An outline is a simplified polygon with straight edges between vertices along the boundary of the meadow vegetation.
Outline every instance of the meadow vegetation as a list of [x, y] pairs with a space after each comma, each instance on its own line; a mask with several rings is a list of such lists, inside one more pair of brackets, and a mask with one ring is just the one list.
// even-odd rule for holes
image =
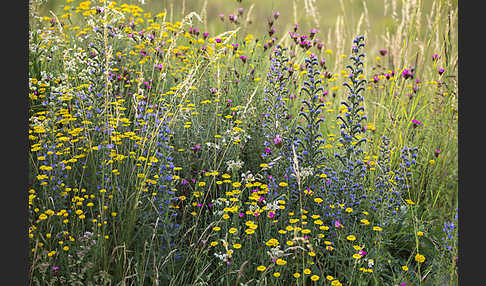
[[457, 2], [442, 0], [326, 1], [305, 0], [283, 1], [228, 1], [219, 7], [220, 1], [54, 1], [32, 0], [29, 4], [29, 179], [28, 193], [29, 277], [32, 285], [450, 285], [457, 285], [458, 99]]

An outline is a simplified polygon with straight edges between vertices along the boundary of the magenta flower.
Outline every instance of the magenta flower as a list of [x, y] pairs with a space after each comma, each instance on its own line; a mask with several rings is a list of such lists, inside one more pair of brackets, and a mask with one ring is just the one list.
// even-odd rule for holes
[[334, 224], [335, 227], [339, 229], [342, 229], [343, 227], [343, 226], [339, 221], [335, 221]]
[[315, 29], [311, 29], [309, 32], [309, 37], [312, 39], [315, 35], [316, 34], [318, 33], [318, 30], [314, 28]]
[[446, 71], [442, 68], [440, 68], [438, 72], [439, 74], [440, 75], [441, 75]]
[[388, 51], [385, 49], [380, 49], [379, 51], [380, 55], [384, 56], [387, 55]]
[[283, 139], [280, 137], [281, 136], [277, 134], [275, 138], [273, 139], [274, 145], [278, 148], [280, 148], [282, 144]]
[[415, 119], [412, 120], [413, 126], [415, 128], [419, 126], [422, 126], [423, 124], [419, 121]]
[[438, 149], [434, 151], [435, 158], [436, 156], [437, 158], [442, 151]]

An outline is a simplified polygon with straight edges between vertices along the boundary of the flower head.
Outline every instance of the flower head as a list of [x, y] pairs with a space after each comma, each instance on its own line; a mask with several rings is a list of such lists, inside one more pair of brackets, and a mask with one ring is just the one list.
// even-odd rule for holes
[[384, 56], [387, 55], [388, 51], [385, 49], [380, 49], [379, 51], [380, 55]]

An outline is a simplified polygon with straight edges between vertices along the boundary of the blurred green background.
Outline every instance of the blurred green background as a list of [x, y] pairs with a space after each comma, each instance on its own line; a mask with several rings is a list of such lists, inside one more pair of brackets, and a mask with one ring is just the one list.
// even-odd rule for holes
[[[395, 13], [397, 20], [402, 20], [402, 6], [415, 3], [421, 8], [422, 23], [426, 22], [434, 0], [315, 0], [184, 0], [125, 0], [117, 1], [118, 5], [124, 3], [137, 5], [143, 8], [145, 12], [155, 13], [166, 10], [175, 22], [193, 10], [200, 15], [205, 6], [207, 23], [201, 27], [213, 35], [234, 28], [233, 24], [228, 21], [228, 14], [237, 14], [237, 8], [243, 8], [243, 14], [239, 17], [240, 23], [246, 25], [247, 32], [253, 33], [257, 36], [267, 32], [268, 26], [267, 20], [272, 18], [272, 12], [279, 12], [280, 16], [274, 25], [277, 31], [274, 37], [278, 38], [292, 29], [297, 20], [302, 30], [306, 32], [314, 27], [319, 29], [318, 38], [325, 43], [330, 34], [336, 38], [336, 28], [340, 25], [354, 35], [343, 35], [347, 38], [355, 36], [361, 15], [365, 16], [361, 21], [361, 33], [367, 32], [369, 40], [380, 40], [387, 29], [393, 31], [395, 24], [391, 14]], [[50, 10], [59, 15], [63, 13], [62, 8], [67, 1], [55, 0], [47, 0], [40, 13], [48, 16]], [[448, 1], [438, 0], [436, 4], [441, 3], [445, 8], [449, 1], [455, 10], [457, 8], [457, 0]], [[309, 3], [314, 5], [317, 17], [308, 14]], [[75, 1], [68, 4], [75, 7], [81, 1]], [[224, 22], [219, 18], [219, 14], [225, 14]], [[251, 25], [247, 23], [247, 17], [251, 21]], [[92, 1], [94, 6], [97, 1]], [[338, 25], [338, 20], [342, 21]], [[427, 25], [423, 24], [423, 29]]]

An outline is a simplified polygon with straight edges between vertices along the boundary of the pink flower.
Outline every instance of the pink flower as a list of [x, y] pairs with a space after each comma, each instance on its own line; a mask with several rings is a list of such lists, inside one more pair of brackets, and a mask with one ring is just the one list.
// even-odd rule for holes
[[283, 139], [280, 137], [281, 136], [277, 134], [275, 138], [274, 137], [273, 141], [277, 148], [280, 148], [282, 144]]
[[335, 227], [341, 229], [343, 228], [343, 226], [339, 221], [335, 221], [334, 224]]

